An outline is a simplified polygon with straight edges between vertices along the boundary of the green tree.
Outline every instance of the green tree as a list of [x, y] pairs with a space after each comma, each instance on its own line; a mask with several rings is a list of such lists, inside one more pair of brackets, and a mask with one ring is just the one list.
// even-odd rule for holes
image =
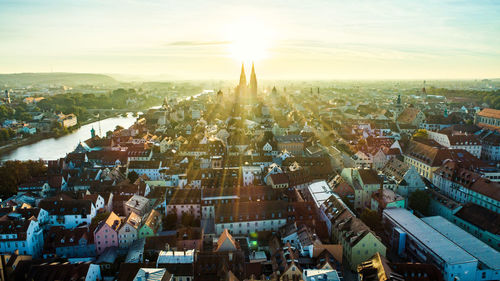
[[177, 220], [177, 214], [173, 213], [166, 215], [163, 220], [163, 225], [164, 229], [171, 230], [175, 229], [176, 228]]
[[17, 192], [17, 188], [21, 183], [29, 181], [33, 177], [37, 177], [46, 176], [47, 168], [43, 162], [44, 161], [8, 161], [4, 162], [0, 168], [0, 197], [5, 198], [9, 197]]
[[129, 179], [130, 183], [134, 183], [137, 180], [139, 176], [135, 171], [132, 171], [128, 173], [127, 178]]
[[92, 220], [90, 225], [90, 229], [95, 229], [99, 223], [100, 222], [106, 219], [111, 214], [108, 212], [104, 212], [102, 213], [98, 213]]
[[424, 139], [428, 138], [428, 134], [427, 130], [423, 129], [419, 129], [413, 134], [413, 138], [424, 138]]
[[373, 230], [380, 228], [381, 224], [381, 220], [379, 215], [377, 211], [375, 211], [365, 208], [362, 212], [360, 218], [365, 224]]
[[430, 198], [428, 193], [424, 190], [417, 190], [410, 195], [409, 200], [409, 207], [414, 210], [418, 212], [422, 215], [427, 216], [429, 212]]
[[182, 214], [181, 221], [182, 225], [187, 226], [194, 226], [195, 219], [193, 215], [189, 213], [185, 212]]

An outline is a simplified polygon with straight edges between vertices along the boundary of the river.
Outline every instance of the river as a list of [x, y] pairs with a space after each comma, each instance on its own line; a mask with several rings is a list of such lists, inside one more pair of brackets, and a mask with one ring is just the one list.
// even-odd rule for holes
[[[13, 160], [36, 160], [40, 159], [47, 160], [54, 160], [66, 156], [66, 154], [74, 150], [80, 141], [85, 141], [91, 137], [91, 132], [92, 127], [96, 130], [96, 134], [99, 135], [99, 121], [85, 125], [70, 134], [57, 138], [46, 139], [29, 145], [22, 146], [0, 156], [0, 161]], [[102, 135], [105, 135], [107, 131], [114, 130], [117, 125], [127, 128], [131, 126], [135, 122], [136, 118], [129, 115], [126, 117], [117, 117], [105, 119], [100, 121], [100, 126]]]

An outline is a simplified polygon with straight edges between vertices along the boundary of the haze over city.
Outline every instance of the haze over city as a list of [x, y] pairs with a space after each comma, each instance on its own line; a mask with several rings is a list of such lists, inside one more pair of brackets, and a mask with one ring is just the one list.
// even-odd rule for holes
[[0, 0], [0, 281], [376, 281], [499, 281], [500, 275], [500, 1], [362, 0], [245, 0], [182, 0]]
[[0, 2], [0, 73], [37, 72], [64, 72], [124, 74], [163, 79], [234, 79], [234, 72], [238, 71], [242, 60], [248, 65], [253, 60], [258, 66], [260, 77], [264, 79], [476, 79], [500, 77], [500, 3], [496, 1], [262, 1], [115, 1], [4, 1]]

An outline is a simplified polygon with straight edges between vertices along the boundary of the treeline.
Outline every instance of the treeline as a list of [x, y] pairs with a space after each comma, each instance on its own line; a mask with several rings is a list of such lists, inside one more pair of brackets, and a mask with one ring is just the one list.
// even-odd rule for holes
[[467, 89], [457, 89], [435, 88], [431, 88], [427, 91], [428, 94], [444, 96], [448, 98], [458, 97], [469, 98], [475, 100], [479, 103], [487, 103], [490, 108], [500, 109], [500, 90], [490, 91], [486, 91]]
[[6, 105], [0, 105], [0, 123], [2, 123], [7, 119], [15, 119], [18, 121], [29, 121], [31, 120], [31, 116], [28, 112], [27, 104], [21, 103], [14, 106]]
[[11, 196], [17, 192], [17, 187], [22, 183], [30, 181], [34, 177], [39, 177], [46, 176], [47, 172], [47, 168], [43, 161], [34, 161], [31, 160], [27, 161], [7, 161], [3, 163], [0, 167], [0, 197], [7, 198]]
[[12, 138], [16, 136], [16, 132], [13, 129], [9, 128], [0, 128], [0, 141], [6, 141], [11, 139]]
[[106, 94], [85, 94], [79, 93], [54, 95], [43, 100], [36, 105], [42, 110], [57, 112], [61, 112], [65, 114], [74, 113], [79, 119], [86, 120], [91, 117], [91, 116], [87, 109], [126, 109], [137, 110], [160, 104], [162, 99], [152, 95], [146, 94], [138, 94], [135, 89], [123, 89], [121, 88]]

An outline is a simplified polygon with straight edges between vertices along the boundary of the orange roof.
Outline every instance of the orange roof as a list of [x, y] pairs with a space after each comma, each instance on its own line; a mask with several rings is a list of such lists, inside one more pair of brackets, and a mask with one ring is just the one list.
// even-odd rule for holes
[[226, 240], [228, 240], [233, 244], [235, 248], [237, 248], [236, 243], [236, 242], [232, 236], [227, 229], [224, 229], [223, 233], [222, 233], [217, 242], [217, 248], [215, 251], [217, 252]]
[[500, 119], [500, 110], [493, 109], [489, 108], [485, 108], [479, 112], [478, 115], [483, 117], [494, 118]]
[[116, 230], [118, 229], [121, 223], [121, 221], [120, 217], [113, 212], [111, 212], [111, 213], [106, 220], [106, 222], [105, 223], [113, 229]]
[[331, 254], [338, 262], [342, 263], [343, 251], [343, 246], [340, 244], [315, 244], [313, 250], [313, 257], [317, 257], [325, 250]]

